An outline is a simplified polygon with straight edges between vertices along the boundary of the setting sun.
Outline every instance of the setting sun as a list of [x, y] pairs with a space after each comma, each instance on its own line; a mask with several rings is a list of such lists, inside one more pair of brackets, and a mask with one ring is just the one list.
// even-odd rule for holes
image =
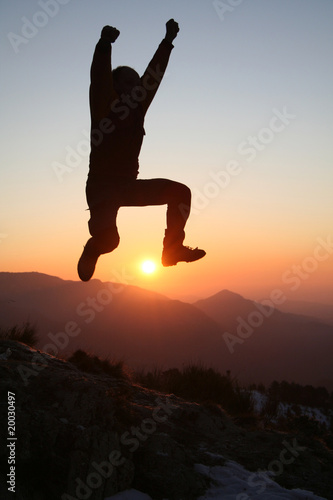
[[149, 274], [153, 273], [156, 269], [156, 265], [154, 262], [150, 260], [147, 260], [142, 263], [141, 268], [144, 273]]

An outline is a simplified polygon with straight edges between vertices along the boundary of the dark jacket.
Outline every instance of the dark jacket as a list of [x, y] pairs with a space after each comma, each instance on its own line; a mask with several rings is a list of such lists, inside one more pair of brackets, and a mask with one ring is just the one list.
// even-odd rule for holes
[[111, 61], [111, 44], [107, 41], [100, 39], [96, 46], [91, 67], [90, 101], [91, 123], [91, 143], [90, 164], [88, 182], [93, 183], [101, 183], [114, 180], [118, 178], [127, 178], [136, 179], [138, 172], [139, 164], [138, 159], [144, 135], [144, 118], [150, 104], [154, 97], [165, 72], [173, 45], [165, 40], [161, 42], [141, 79], [141, 87], [137, 87], [132, 91], [131, 96], [119, 96], [113, 87]]

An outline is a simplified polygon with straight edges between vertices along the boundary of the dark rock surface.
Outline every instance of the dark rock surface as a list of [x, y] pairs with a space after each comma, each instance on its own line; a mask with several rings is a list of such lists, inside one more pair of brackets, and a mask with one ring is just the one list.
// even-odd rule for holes
[[[96, 374], [82, 372], [72, 364], [13, 341], [0, 341], [0, 370], [1, 422], [7, 422], [8, 391], [15, 394], [15, 408], [16, 416], [15, 435], [17, 439], [15, 448], [16, 500], [68, 500], [81, 499], [102, 500], [120, 491], [133, 488], [148, 494], [154, 499], [185, 500], [196, 499], [208, 489], [207, 478], [196, 471], [195, 464], [222, 465], [229, 459], [234, 460], [253, 471], [266, 468], [272, 460], [278, 458], [285, 440], [292, 443], [294, 438], [304, 450], [279, 478], [279, 482], [290, 488], [304, 488], [328, 498], [332, 488], [332, 451], [305, 436], [284, 434], [255, 428], [246, 429], [244, 420], [241, 427], [218, 406], [203, 406], [141, 387], [132, 382], [129, 377], [117, 378], [102, 373]], [[0, 444], [1, 484], [0, 495], [1, 499], [14, 498], [7, 490], [8, 456], [6, 426], [3, 425]]]

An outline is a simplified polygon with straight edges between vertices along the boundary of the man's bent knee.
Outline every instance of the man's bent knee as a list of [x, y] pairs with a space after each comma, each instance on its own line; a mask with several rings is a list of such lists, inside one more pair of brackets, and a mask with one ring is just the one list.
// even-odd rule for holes
[[100, 254], [110, 253], [118, 247], [120, 240], [120, 239], [119, 235], [117, 231], [115, 232], [110, 233], [109, 231], [101, 232], [100, 232], [93, 237], [96, 245]]
[[111, 252], [118, 247], [120, 240], [119, 234], [117, 233], [111, 235], [110, 234], [106, 234], [104, 237], [104, 242], [103, 240], [105, 251], [101, 253], [107, 253]]
[[184, 203], [188, 203], [189, 204], [191, 200], [191, 190], [184, 184], [177, 182], [175, 182], [173, 189], [174, 195], [176, 196], [177, 200], [179, 200]]

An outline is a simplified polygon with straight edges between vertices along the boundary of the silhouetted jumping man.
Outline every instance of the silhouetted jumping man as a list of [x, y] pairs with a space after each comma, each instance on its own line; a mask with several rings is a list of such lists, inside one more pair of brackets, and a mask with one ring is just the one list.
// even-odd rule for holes
[[166, 23], [166, 34], [141, 78], [134, 69], [123, 65], [111, 70], [111, 45], [118, 37], [120, 33], [115, 27], [106, 26], [102, 29], [101, 36], [96, 46], [91, 67], [90, 100], [91, 124], [91, 147], [89, 171], [86, 187], [87, 200], [90, 211], [89, 230], [91, 237], [87, 242], [78, 263], [78, 273], [81, 281], [88, 281], [93, 275], [99, 255], [111, 252], [118, 246], [120, 240], [116, 223], [117, 214], [120, 207], [158, 205], [167, 204], [166, 227], [163, 243], [162, 262], [163, 266], [172, 266], [181, 261], [188, 262], [195, 261], [205, 256], [205, 251], [197, 248], [193, 249], [183, 245], [185, 235], [184, 228], [190, 212], [191, 192], [189, 188], [181, 183], [166, 179], [155, 179], [143, 180], [137, 179], [139, 167], [138, 159], [144, 135], [144, 117], [154, 97], [165, 72], [173, 46], [172, 42], [176, 37], [179, 30], [178, 24], [172, 19]]

